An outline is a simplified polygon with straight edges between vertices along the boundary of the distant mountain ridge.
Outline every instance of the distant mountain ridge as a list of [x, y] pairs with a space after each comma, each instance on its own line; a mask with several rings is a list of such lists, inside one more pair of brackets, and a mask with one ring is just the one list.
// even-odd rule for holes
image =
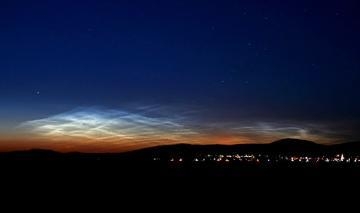
[[143, 153], [141, 154], [149, 153], [147, 154], [155, 153], [160, 155], [175, 154], [185, 154], [190, 155], [198, 153], [204, 153], [206, 152], [210, 154], [213, 153], [249, 153], [253, 152], [264, 153], [307, 153], [311, 154], [322, 153], [348, 152], [353, 153], [360, 153], [360, 142], [356, 142], [346, 143], [331, 145], [324, 145], [313, 142], [312, 141], [296, 139], [286, 138], [271, 143], [265, 144], [246, 144], [224, 145], [217, 144], [215, 145], [199, 145], [185, 144], [167, 145], [147, 148], [145, 149], [133, 151], [132, 153]]
[[84, 157], [105, 156], [109, 157], [120, 156], [128, 157], [145, 156], [152, 156], [157, 155], [161, 156], [178, 155], [188, 155], [188, 156], [201, 153], [251, 153], [253, 152], [264, 153], [326, 153], [344, 152], [351, 153], [356, 153], [360, 154], [360, 142], [353, 142], [331, 145], [326, 145], [318, 144], [314, 142], [305, 140], [287, 138], [266, 144], [246, 144], [224, 145], [217, 144], [211, 145], [178, 144], [172, 145], [165, 145], [147, 148], [121, 153], [84, 153], [78, 152], [66, 153], [62, 153], [50, 150], [38, 149], [0, 153], [0, 157], [13, 156], [26, 159], [27, 158], [54, 158], [66, 156], [79, 156]]

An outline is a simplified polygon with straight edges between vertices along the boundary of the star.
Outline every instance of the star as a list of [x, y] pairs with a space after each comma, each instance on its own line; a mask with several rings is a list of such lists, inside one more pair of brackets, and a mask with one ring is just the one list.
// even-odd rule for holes
[[40, 95], [40, 91], [36, 91], [36, 95]]

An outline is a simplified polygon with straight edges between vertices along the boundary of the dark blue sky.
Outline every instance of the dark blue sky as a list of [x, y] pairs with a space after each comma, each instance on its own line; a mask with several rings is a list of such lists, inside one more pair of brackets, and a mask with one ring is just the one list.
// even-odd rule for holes
[[[193, 120], [231, 122], [255, 121], [318, 123], [322, 125], [343, 126], [356, 130], [360, 121], [360, 39], [360, 13], [357, 1], [279, 1], [241, 0], [175, 1], [90, 1], [29, 1], [1, 0], [0, 6], [0, 115], [4, 126], [11, 126], [24, 121], [41, 118], [80, 107], [98, 106], [115, 109], [154, 105], [171, 107], [181, 111], [192, 109], [201, 109]], [[345, 139], [351, 137], [343, 133]]]

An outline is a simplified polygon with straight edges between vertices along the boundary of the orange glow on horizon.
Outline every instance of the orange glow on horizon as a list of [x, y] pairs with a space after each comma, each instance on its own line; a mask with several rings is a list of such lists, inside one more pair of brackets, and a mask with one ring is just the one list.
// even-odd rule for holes
[[153, 117], [146, 115], [116, 110], [111, 110], [92, 108], [87, 108], [66, 112], [41, 119], [23, 122], [16, 130], [18, 132], [6, 133], [0, 134], [0, 151], [28, 150], [29, 149], [48, 149], [63, 152], [121, 152], [156, 146], [178, 144], [182, 143], [207, 145], [208, 144], [216, 144], [227, 145], [257, 143], [257, 144], [268, 143], [281, 139], [290, 137], [310, 140], [322, 143], [331, 141], [332, 140], [320, 135], [313, 134], [306, 128], [288, 124], [281, 125], [274, 123], [257, 123], [246, 125], [240, 123], [236, 123], [229, 125], [225, 123], [220, 123], [203, 124], [192, 121], [188, 122], [184, 121], [183, 118], [161, 117]]
[[203, 145], [213, 144], [230, 145], [235, 144], [254, 143], [254, 141], [247, 138], [235, 136], [218, 134], [220, 135], [199, 136], [189, 137], [187, 141], [180, 141], [168, 139], [148, 139], [144, 141], [131, 140], [127, 139], [110, 141], [87, 139], [68, 139], [54, 138], [50, 139], [35, 137], [22, 137], [18, 136], [10, 139], [9, 137], [0, 139], [0, 151], [10, 151], [36, 149], [47, 149], [62, 152], [122, 152], [157, 146], [177, 144], [183, 143]]

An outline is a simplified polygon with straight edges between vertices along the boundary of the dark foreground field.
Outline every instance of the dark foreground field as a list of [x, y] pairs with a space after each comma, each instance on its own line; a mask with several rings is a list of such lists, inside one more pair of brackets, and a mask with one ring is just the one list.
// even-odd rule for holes
[[308, 141], [290, 140], [284, 140], [266, 145], [209, 146], [195, 146], [187, 145], [163, 146], [126, 153], [114, 154], [61, 153], [45, 150], [33, 150], [20, 152], [0, 153], [0, 173], [5, 177], [48, 178], [61, 176], [65, 179], [86, 177], [86, 179], [93, 178], [112, 180], [123, 178], [183, 177], [259, 177], [263, 178], [272, 177], [288, 179], [297, 178], [320, 177], [326, 179], [340, 177], [351, 178], [360, 177], [360, 158], [357, 151], [358, 143], [333, 147], [319, 145]]

